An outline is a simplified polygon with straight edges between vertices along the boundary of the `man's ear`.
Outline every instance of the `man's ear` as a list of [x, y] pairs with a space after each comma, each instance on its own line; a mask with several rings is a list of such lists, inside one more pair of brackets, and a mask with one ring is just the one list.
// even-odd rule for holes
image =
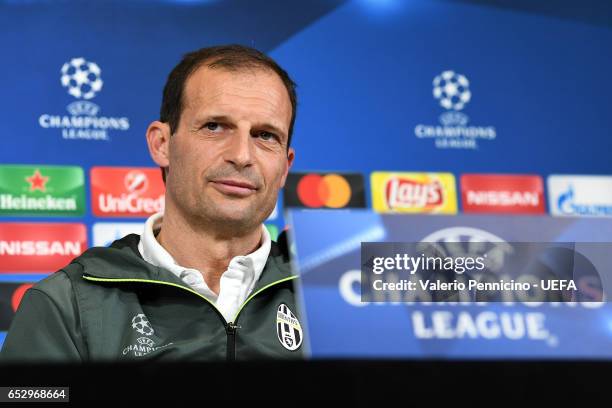
[[155, 163], [161, 167], [167, 168], [170, 164], [169, 155], [170, 129], [168, 124], [158, 121], [153, 121], [148, 127], [146, 133], [146, 138], [151, 158]]
[[293, 148], [289, 147], [287, 154], [287, 164], [288, 164], [284, 173], [281, 180], [281, 187], [282, 189], [285, 185], [286, 179], [289, 171], [294, 161], [295, 156], [295, 152]]

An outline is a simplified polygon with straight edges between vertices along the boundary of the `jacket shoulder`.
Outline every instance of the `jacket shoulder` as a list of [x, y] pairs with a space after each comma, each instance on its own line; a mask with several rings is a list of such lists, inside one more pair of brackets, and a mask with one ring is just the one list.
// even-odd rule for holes
[[45, 293], [54, 300], [61, 300], [60, 304], [69, 301], [69, 296], [74, 295], [74, 287], [83, 281], [82, 276], [86, 271], [85, 265], [89, 264], [83, 261], [86, 259], [97, 258], [107, 256], [112, 259], [117, 250], [121, 250], [128, 253], [132, 256], [135, 255], [142, 258], [138, 249], [138, 244], [141, 237], [137, 234], [130, 234], [115, 241], [108, 247], [94, 247], [90, 248], [80, 255], [72, 260], [71, 263], [45, 278], [35, 284], [32, 289], [38, 290]]
[[53, 299], [61, 298], [65, 299], [68, 294], [72, 294], [72, 289], [71, 276], [81, 276], [82, 272], [82, 266], [77, 263], [72, 263], [34, 284], [31, 289], [37, 290], [45, 293]]
[[282, 261], [286, 263], [290, 261], [290, 251], [288, 239], [286, 230], [283, 230], [279, 235], [276, 241], [271, 241], [271, 246], [270, 255], [280, 257]]
[[52, 274], [32, 286], [24, 295], [12, 321], [0, 354], [0, 360], [16, 362], [41, 362], [54, 361], [63, 362], [82, 361], [87, 358], [88, 354], [86, 342], [82, 334], [80, 314], [77, 303], [77, 297], [67, 271], [75, 274], [80, 265], [71, 264], [65, 268]]

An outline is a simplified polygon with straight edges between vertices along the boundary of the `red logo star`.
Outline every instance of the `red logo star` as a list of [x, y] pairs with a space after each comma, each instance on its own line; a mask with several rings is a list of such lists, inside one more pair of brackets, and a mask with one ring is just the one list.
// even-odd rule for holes
[[48, 176], [42, 176], [39, 170], [40, 169], [36, 169], [33, 175], [25, 178], [25, 179], [30, 185], [29, 191], [34, 191], [38, 189], [43, 192], [47, 191], [45, 185], [49, 178]]

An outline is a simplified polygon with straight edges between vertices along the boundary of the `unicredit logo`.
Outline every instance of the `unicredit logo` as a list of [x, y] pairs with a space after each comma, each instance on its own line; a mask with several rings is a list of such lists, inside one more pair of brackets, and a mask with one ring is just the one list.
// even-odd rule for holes
[[363, 176], [359, 174], [315, 173], [290, 173], [287, 179], [284, 192], [284, 203], [286, 207], [328, 208], [332, 209], [349, 207], [356, 208], [365, 208], [365, 196]]
[[128, 193], [132, 193], [137, 194], [143, 193], [147, 190], [148, 186], [148, 179], [146, 175], [143, 171], [138, 170], [134, 170], [127, 173], [124, 179], [124, 184]]
[[164, 201], [165, 187], [157, 168], [93, 167], [91, 173], [93, 214], [100, 217], [147, 217], [154, 213], [164, 210]]

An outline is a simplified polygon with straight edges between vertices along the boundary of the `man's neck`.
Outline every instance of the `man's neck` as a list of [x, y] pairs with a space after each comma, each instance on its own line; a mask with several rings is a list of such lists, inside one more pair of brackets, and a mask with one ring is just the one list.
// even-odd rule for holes
[[208, 287], [215, 293], [219, 293], [221, 276], [227, 269], [230, 262], [235, 256], [246, 255], [255, 251], [261, 245], [262, 233], [261, 225], [247, 233], [229, 237], [210, 228], [200, 225], [191, 224], [172, 212], [166, 212], [163, 217], [162, 227], [156, 239], [168, 252], [179, 265], [200, 271]]

